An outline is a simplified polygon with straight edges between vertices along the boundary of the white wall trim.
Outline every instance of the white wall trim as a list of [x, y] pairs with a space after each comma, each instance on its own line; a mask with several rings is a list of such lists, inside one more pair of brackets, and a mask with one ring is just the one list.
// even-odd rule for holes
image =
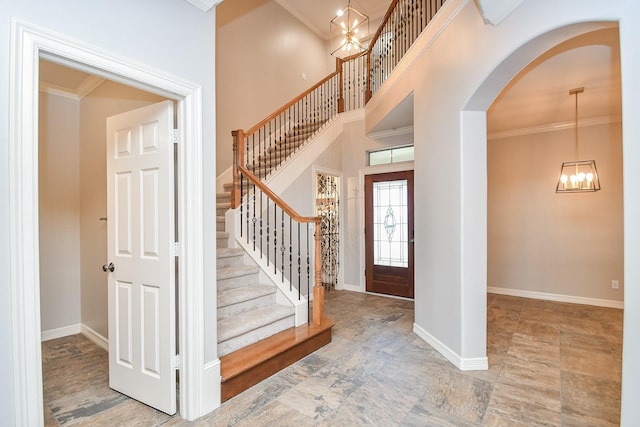
[[[538, 126], [500, 131], [489, 133], [487, 137], [487, 141], [505, 138], [527, 135], [571, 129], [575, 129], [575, 121], [567, 121], [569, 122], [564, 122], [548, 124]], [[580, 128], [591, 126], [602, 125], [622, 122], [621, 116], [602, 116], [580, 120], [579, 127]]]
[[221, 3], [224, 0], [185, 0], [189, 3], [195, 6], [205, 12], [207, 12], [214, 7]]
[[81, 324], [72, 325], [63, 327], [49, 330], [41, 332], [41, 341], [43, 342], [55, 339], [77, 334], [81, 333]]
[[80, 333], [104, 350], [108, 352], [108, 339], [101, 335], [91, 328], [84, 324], [79, 325], [81, 328]]
[[409, 134], [413, 134], [414, 129], [413, 124], [409, 126], [402, 127], [400, 128], [373, 132], [368, 135], [369, 138], [377, 140], [382, 139]]
[[414, 322], [413, 329], [414, 333], [415, 333], [459, 369], [464, 371], [473, 370], [488, 370], [488, 357], [474, 358], [463, 358], [439, 340], [415, 323]]
[[76, 100], [80, 100], [89, 94], [107, 79], [100, 77], [91, 75], [84, 80], [75, 90], [46, 82], [39, 82], [39, 90], [44, 93], [56, 95]]
[[539, 292], [497, 287], [487, 287], [487, 292], [496, 294], [521, 297], [560, 302], [571, 303], [604, 307], [620, 309], [624, 309], [624, 301], [619, 301], [593, 298], [558, 294]]
[[220, 400], [209, 402], [206, 408], [199, 399], [208, 388], [219, 389], [219, 383], [206, 383], [204, 375], [203, 258], [202, 177], [202, 96], [200, 87], [111, 52], [13, 18], [11, 25], [9, 152], [10, 285], [12, 298], [13, 372], [14, 418], [17, 425], [43, 425], [39, 275], [38, 189], [38, 57], [47, 53], [91, 67], [117, 79], [144, 86], [151, 92], [171, 93], [178, 102], [178, 119], [185, 143], [179, 145], [179, 172], [178, 205], [180, 219], [179, 231], [184, 255], [179, 258], [180, 304], [179, 312], [180, 348], [183, 359], [180, 386], [180, 405], [182, 417], [188, 420], [196, 419], [219, 405]]
[[221, 380], [220, 365], [220, 361], [218, 358], [205, 364], [203, 368], [202, 378], [205, 383], [214, 385], [214, 387], [204, 387], [199, 396], [200, 401], [199, 405], [203, 414], [211, 411], [218, 407], [221, 399], [221, 391], [220, 386]]
[[75, 92], [70, 90], [67, 88], [48, 83], [42, 81], [39, 85], [39, 91], [47, 94], [54, 95], [78, 101], [81, 99]]
[[486, 23], [496, 26], [500, 24], [505, 18], [523, 2], [523, 0], [476, 0], [480, 7], [483, 18]]

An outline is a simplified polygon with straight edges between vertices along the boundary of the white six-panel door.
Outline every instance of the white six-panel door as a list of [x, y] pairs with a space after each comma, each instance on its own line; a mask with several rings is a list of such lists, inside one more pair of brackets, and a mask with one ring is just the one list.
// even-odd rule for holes
[[113, 264], [113, 272], [108, 271], [109, 355], [109, 386], [114, 389], [161, 411], [171, 414], [176, 413], [176, 371], [174, 366], [175, 346], [175, 264], [173, 256], [174, 218], [173, 104], [170, 100], [107, 118], [108, 262]]

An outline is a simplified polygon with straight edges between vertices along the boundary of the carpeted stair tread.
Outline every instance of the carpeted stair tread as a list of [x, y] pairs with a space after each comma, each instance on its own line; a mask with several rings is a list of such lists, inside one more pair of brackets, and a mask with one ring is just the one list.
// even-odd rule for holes
[[218, 343], [220, 343], [265, 326], [286, 318], [294, 314], [294, 308], [278, 305], [273, 307], [261, 308], [245, 312], [231, 318], [218, 320]]
[[217, 280], [222, 280], [237, 277], [253, 274], [257, 274], [259, 271], [259, 266], [250, 266], [242, 265], [240, 266], [235, 266], [220, 268], [217, 269]]
[[249, 286], [218, 292], [217, 297], [217, 307], [220, 308], [259, 298], [268, 295], [276, 293], [276, 289], [274, 286], [266, 285], [252, 285], [254, 286]]
[[244, 250], [240, 248], [218, 248], [216, 252], [217, 259], [218, 258], [228, 258], [233, 257], [240, 256], [244, 255]]

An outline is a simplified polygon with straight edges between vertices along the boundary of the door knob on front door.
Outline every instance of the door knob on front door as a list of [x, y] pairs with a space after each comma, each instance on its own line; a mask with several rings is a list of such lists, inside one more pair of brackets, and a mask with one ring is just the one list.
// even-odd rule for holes
[[108, 265], [106, 264], [102, 266], [102, 270], [105, 272], [109, 271], [112, 272], [114, 271], [115, 267], [113, 263], [109, 263]]

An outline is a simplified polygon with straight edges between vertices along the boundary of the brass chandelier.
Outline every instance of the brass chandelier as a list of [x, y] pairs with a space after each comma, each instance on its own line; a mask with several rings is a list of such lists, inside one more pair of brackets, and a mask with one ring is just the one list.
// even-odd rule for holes
[[358, 53], [366, 51], [367, 47], [363, 44], [362, 39], [368, 35], [369, 31], [369, 17], [355, 9], [351, 5], [351, 1], [349, 0], [347, 8], [343, 10], [338, 11], [337, 15], [330, 21], [331, 51], [331, 55], [341, 58], [345, 58]]
[[556, 193], [567, 193], [594, 192], [600, 190], [600, 184], [598, 174], [596, 167], [595, 160], [579, 160], [578, 125], [578, 94], [585, 92], [583, 87], [569, 90], [569, 95], [575, 95], [575, 161], [563, 162], [561, 168], [560, 175], [556, 189]]

